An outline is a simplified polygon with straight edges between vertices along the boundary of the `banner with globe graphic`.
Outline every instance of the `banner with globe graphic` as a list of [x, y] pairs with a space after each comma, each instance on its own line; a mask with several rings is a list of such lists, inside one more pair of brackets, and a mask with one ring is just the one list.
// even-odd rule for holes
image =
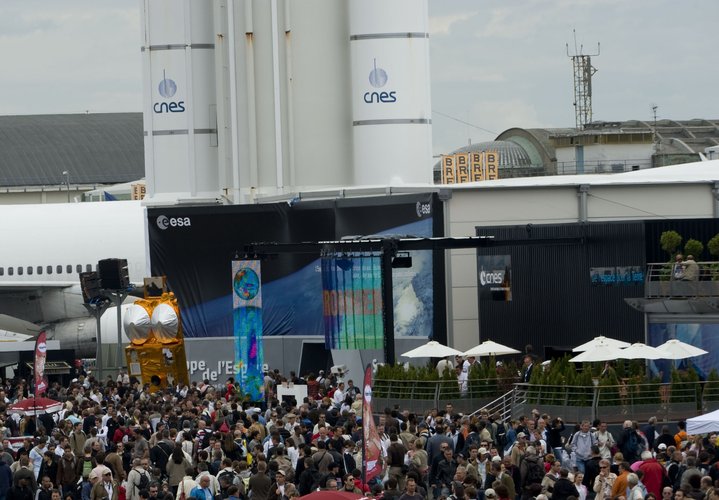
[[233, 308], [235, 347], [235, 372], [240, 382], [243, 394], [250, 397], [251, 401], [262, 401], [264, 389], [262, 336], [263, 326], [262, 315], [261, 266], [259, 260], [241, 260], [232, 262]]
[[381, 255], [374, 253], [333, 253], [321, 257], [321, 268], [323, 295], [323, 317], [325, 337], [325, 345], [327, 349], [381, 349], [383, 345], [383, 327]]

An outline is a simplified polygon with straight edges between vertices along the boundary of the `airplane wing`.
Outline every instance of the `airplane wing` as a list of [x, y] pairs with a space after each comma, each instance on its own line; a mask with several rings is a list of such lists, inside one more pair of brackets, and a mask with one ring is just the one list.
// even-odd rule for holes
[[0, 329], [0, 342], [9, 342], [24, 341], [31, 340], [33, 337], [30, 335], [21, 334], [6, 330]]
[[[11, 316], [4, 314], [0, 314], [0, 331], [4, 331], [8, 333], [28, 336], [28, 338], [34, 338], [42, 331], [41, 327], [30, 322]], [[12, 340], [23, 340], [25, 339], [18, 338]], [[2, 339], [6, 341], [10, 339]]]

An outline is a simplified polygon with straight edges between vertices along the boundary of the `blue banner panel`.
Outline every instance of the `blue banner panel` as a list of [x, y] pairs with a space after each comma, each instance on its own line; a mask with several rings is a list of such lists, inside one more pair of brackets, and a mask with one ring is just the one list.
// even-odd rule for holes
[[680, 323], [658, 322], [648, 324], [647, 339], [647, 344], [651, 346], [656, 347], [671, 339], [677, 339], [683, 342], [708, 351], [705, 355], [679, 360], [661, 360], [649, 361], [649, 367], [652, 375], [658, 376], [665, 382], [669, 382], [672, 366], [679, 370], [690, 369], [696, 370], [701, 380], [705, 380], [711, 370], [719, 366], [719, 323]]
[[351, 254], [335, 254], [323, 256], [321, 260], [322, 289], [323, 297], [323, 317], [325, 336], [326, 349], [381, 349], [383, 344], [382, 284], [381, 255], [372, 253], [362, 254]]
[[262, 367], [263, 363], [262, 332], [263, 325], [262, 316], [261, 272], [259, 260], [232, 261], [232, 284], [235, 349], [235, 371], [238, 375], [243, 393], [249, 396], [252, 401], [261, 401], [263, 397], [264, 384]]

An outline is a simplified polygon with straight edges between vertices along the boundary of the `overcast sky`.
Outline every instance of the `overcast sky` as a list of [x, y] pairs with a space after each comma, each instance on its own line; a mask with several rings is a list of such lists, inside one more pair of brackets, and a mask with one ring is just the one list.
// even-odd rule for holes
[[[652, 119], [651, 105], [658, 105], [658, 117], [676, 119], [705, 118], [719, 119], [719, 67], [717, 53], [719, 46], [719, 1], [713, 0], [457, 0], [430, 0], [432, 94], [434, 147], [435, 155], [468, 143], [490, 140], [509, 127], [565, 127], [574, 125], [572, 67], [564, 45], [569, 42], [573, 52], [573, 28], [586, 53], [594, 53], [601, 41], [601, 55], [592, 60], [598, 70], [594, 79], [594, 120]], [[139, 0], [0, 0], [0, 115], [55, 113], [141, 111], [140, 19]]]

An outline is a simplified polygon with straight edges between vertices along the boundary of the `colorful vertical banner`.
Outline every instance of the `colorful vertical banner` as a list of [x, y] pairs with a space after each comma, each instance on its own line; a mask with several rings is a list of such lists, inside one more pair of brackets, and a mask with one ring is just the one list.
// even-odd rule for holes
[[382, 349], [384, 336], [381, 292], [382, 284], [381, 259], [380, 254], [341, 254], [333, 253], [321, 257], [321, 270], [323, 293], [323, 319], [325, 334], [325, 345], [327, 349]]
[[45, 368], [47, 352], [46, 332], [42, 331], [38, 336], [35, 347], [34, 372], [34, 393], [36, 397], [40, 396], [45, 393], [48, 387], [47, 379], [45, 376]]
[[382, 465], [380, 460], [382, 448], [381, 447], [381, 441], [375, 425], [372, 407], [372, 365], [367, 365], [365, 372], [363, 387], [362, 424], [363, 430], [363, 450], [362, 471], [364, 484], [369, 484], [371, 480], [381, 474], [382, 470]]
[[253, 401], [262, 401], [264, 392], [262, 333], [263, 324], [262, 319], [261, 268], [259, 260], [232, 261], [233, 310], [235, 345], [235, 371], [240, 382], [243, 393]]

